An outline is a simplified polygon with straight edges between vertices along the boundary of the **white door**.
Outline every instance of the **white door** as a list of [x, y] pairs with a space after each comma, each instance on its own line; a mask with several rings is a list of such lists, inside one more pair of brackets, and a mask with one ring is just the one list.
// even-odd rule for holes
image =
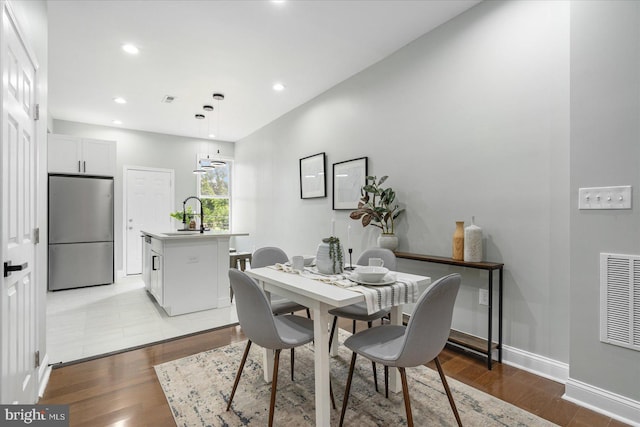
[[172, 222], [170, 215], [174, 205], [173, 170], [125, 167], [125, 182], [126, 190], [125, 213], [126, 275], [142, 274], [142, 242], [140, 231], [170, 231]]
[[[1, 249], [4, 271], [1, 296], [1, 323], [0, 364], [2, 376], [1, 380], [0, 401], [4, 403], [15, 403], [28, 404], [35, 403], [37, 390], [37, 373], [35, 364], [36, 336], [36, 301], [35, 246], [32, 235], [36, 224], [35, 186], [36, 182], [36, 147], [34, 113], [35, 67], [9, 13], [3, 8], [3, 35], [1, 56], [3, 81], [2, 86], [2, 195], [1, 204], [2, 218]], [[20, 270], [7, 271], [12, 268]]]

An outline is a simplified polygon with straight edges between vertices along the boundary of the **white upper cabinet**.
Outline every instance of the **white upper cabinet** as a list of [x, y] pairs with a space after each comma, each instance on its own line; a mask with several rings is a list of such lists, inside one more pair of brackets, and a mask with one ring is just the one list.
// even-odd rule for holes
[[83, 173], [94, 175], [98, 175], [115, 176], [116, 168], [116, 141], [106, 141], [81, 138], [82, 151]]
[[84, 138], [74, 136], [50, 134], [48, 138], [48, 173], [55, 173], [80, 174], [106, 176], [115, 176], [116, 168], [116, 142]]

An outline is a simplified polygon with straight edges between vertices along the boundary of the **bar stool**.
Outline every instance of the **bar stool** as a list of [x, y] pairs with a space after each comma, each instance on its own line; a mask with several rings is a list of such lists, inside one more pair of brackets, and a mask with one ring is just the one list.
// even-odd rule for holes
[[[247, 263], [247, 260], [250, 264], [252, 260], [252, 252], [236, 252], [234, 248], [234, 250], [230, 250], [230, 268], [236, 268], [241, 271], [245, 271]], [[230, 301], [233, 302], [233, 298], [234, 294], [232, 286], [230, 288]]]

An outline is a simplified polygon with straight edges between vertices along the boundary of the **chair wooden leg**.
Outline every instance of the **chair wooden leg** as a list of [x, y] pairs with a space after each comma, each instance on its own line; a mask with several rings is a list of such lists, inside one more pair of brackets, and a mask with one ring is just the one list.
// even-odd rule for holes
[[334, 317], [330, 334], [329, 341], [329, 350], [331, 349], [332, 343], [333, 338], [335, 333], [337, 322], [337, 316], [334, 316]]
[[248, 340], [239, 368], [237, 373], [229, 400], [227, 406], [226, 411], [229, 411], [235, 393], [247, 358], [252, 342], [251, 340]]
[[274, 357], [274, 364], [272, 384], [269, 414], [269, 427], [273, 427], [273, 422], [275, 406], [275, 402], [277, 385], [278, 372], [279, 360], [281, 349], [276, 349]]
[[437, 356], [434, 360], [439, 374], [444, 387], [451, 407], [454, 413], [458, 426], [462, 427], [462, 423], [456, 406], [445, 376], [438, 358]]
[[342, 427], [348, 401], [351, 384], [353, 373], [354, 371], [357, 354], [353, 351], [350, 367], [347, 381], [344, 395], [339, 426]]
[[310, 310], [308, 307], [306, 310], [307, 316], [310, 320], [311, 319], [311, 315]]
[[332, 387], [332, 385], [331, 378], [329, 382], [330, 388], [330, 396], [332, 404], [332, 406], [334, 410], [337, 409], [333, 392]]
[[352, 334], [355, 334], [356, 332], [356, 320], [353, 320], [352, 325]]
[[384, 369], [385, 388], [385, 396], [388, 400], [389, 394], [388, 382], [389, 368], [385, 364]]
[[[372, 366], [374, 381], [375, 388], [376, 392], [379, 392], [377, 378], [377, 374], [376, 363], [372, 361]], [[368, 328], [371, 328], [372, 326], [372, 321], [368, 321]]]
[[403, 395], [405, 406], [406, 413], [407, 417], [407, 423], [408, 427], [413, 427], [413, 421], [411, 408], [407, 382], [405, 368], [401, 367], [398, 367], [401, 376], [401, 380], [403, 389]]
[[372, 361], [372, 367], [374, 380], [375, 390], [377, 392], [379, 392], [377, 378], [377, 374], [376, 363]]
[[294, 372], [295, 354], [295, 349], [293, 348], [291, 348], [291, 364], [290, 362], [291, 368], [291, 380], [294, 381]]

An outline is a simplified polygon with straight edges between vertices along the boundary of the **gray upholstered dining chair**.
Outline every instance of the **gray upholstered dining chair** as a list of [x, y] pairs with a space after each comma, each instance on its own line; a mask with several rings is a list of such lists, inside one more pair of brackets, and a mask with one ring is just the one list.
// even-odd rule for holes
[[[380, 310], [370, 315], [367, 311], [366, 303], [362, 302], [330, 310], [329, 314], [333, 315], [334, 317], [330, 334], [329, 345], [330, 349], [334, 336], [338, 317], [346, 318], [353, 320], [352, 329], [352, 333], [356, 334], [356, 321], [366, 321], [370, 329], [373, 321], [387, 316], [391, 310]], [[397, 267], [396, 255], [391, 250], [384, 248], [371, 248], [364, 251], [357, 260], [357, 265], [368, 265], [369, 258], [381, 258], [384, 262], [384, 266], [390, 270], [395, 271]], [[374, 378], [375, 390], [378, 391], [376, 364], [373, 360], [372, 365]], [[388, 397], [388, 385], [385, 383], [386, 396]]]
[[273, 426], [279, 360], [281, 349], [291, 349], [291, 368], [293, 373], [294, 359], [294, 348], [312, 341], [314, 337], [312, 320], [307, 318], [293, 315], [284, 315], [274, 316], [265, 294], [255, 281], [243, 272], [233, 268], [229, 270], [230, 283], [236, 297], [236, 305], [239, 322], [243, 332], [247, 336], [248, 340], [233, 386], [226, 410], [230, 409], [252, 342], [264, 348], [275, 350], [273, 374], [269, 414], [269, 426]]
[[[281, 249], [276, 247], [263, 247], [254, 251], [252, 256], [251, 267], [256, 268], [265, 267], [279, 263], [283, 264], [289, 261], [289, 259], [285, 252]], [[271, 294], [271, 304], [272, 312], [276, 315], [291, 313], [302, 310], [306, 310], [307, 317], [311, 318], [310, 312], [309, 308], [285, 298]]]
[[361, 355], [385, 366], [385, 378], [388, 374], [388, 366], [396, 367], [400, 373], [403, 390], [403, 394], [408, 426], [413, 426], [413, 421], [405, 368], [418, 366], [434, 360], [450, 404], [458, 425], [463, 426], [438, 357], [446, 343], [450, 332], [454, 304], [461, 281], [460, 274], [451, 274], [440, 279], [433, 284], [422, 294], [417, 302], [407, 326], [397, 325], [381, 325], [360, 332], [346, 339], [344, 345], [353, 351], [344, 397], [340, 421], [340, 427], [343, 424], [357, 355]]

